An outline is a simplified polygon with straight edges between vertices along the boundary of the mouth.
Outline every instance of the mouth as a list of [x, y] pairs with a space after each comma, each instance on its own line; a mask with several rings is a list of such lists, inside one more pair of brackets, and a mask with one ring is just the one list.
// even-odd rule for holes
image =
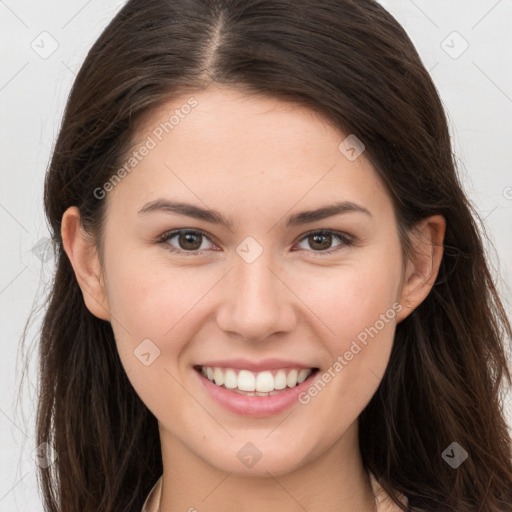
[[296, 368], [292, 367], [284, 368], [277, 368], [256, 372], [247, 369], [205, 366], [199, 365], [194, 365], [194, 370], [214, 385], [225, 390], [242, 395], [258, 397], [271, 397], [282, 393], [299, 386], [307, 380], [312, 379], [321, 370], [317, 367], [305, 368]]

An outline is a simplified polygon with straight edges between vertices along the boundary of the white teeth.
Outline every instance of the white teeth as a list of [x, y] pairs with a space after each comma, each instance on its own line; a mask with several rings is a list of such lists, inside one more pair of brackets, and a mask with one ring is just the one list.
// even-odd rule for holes
[[288, 373], [287, 380], [287, 386], [290, 387], [294, 387], [297, 383], [298, 371], [297, 369], [293, 369]]
[[267, 370], [258, 373], [254, 373], [248, 370], [239, 370], [237, 375], [235, 369], [214, 367], [201, 367], [201, 373], [211, 381], [218, 385], [249, 396], [271, 396], [286, 388], [292, 388], [305, 381], [312, 372], [312, 369], [297, 369], [295, 368], [290, 370], [280, 369], [274, 375], [272, 371]]
[[301, 369], [298, 374], [297, 381], [299, 384], [303, 382], [304, 382], [311, 372], [309, 369]]
[[221, 386], [224, 382], [224, 375], [220, 368], [214, 368], [213, 374], [214, 380], [216, 385]]
[[253, 373], [247, 370], [240, 370], [238, 377], [238, 389], [243, 391], [254, 392], [255, 390], [255, 383], [256, 379]]
[[274, 378], [270, 371], [265, 371], [257, 374], [255, 387], [256, 391], [261, 392], [269, 392], [273, 390], [275, 386], [274, 383]]
[[233, 389], [237, 388], [238, 382], [237, 376], [234, 370], [230, 369], [227, 369], [224, 374], [224, 386], [229, 389]]
[[279, 370], [274, 378], [275, 385], [274, 383], [274, 385], [276, 390], [280, 390], [286, 388], [287, 384], [287, 379], [286, 374], [284, 370]]

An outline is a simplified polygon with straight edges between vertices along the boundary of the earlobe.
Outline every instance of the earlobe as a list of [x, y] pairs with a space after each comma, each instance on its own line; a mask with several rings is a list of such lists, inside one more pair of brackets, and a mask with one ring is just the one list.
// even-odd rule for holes
[[89, 311], [98, 318], [109, 321], [110, 313], [102, 275], [102, 271], [96, 247], [92, 238], [85, 231], [81, 223], [79, 209], [74, 206], [67, 209], [63, 215], [61, 226], [61, 233], [64, 249], [74, 270], [77, 281], [81, 289], [85, 304]]
[[413, 248], [413, 254], [407, 263], [405, 273], [400, 302], [404, 306], [397, 318], [399, 322], [407, 317], [429, 294], [437, 277], [443, 254], [443, 243], [446, 226], [446, 221], [442, 215], [434, 215], [423, 220], [415, 226], [410, 235]]

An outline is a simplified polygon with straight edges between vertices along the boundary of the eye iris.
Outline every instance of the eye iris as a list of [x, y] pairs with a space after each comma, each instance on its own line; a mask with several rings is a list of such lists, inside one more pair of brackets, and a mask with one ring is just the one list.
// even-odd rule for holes
[[328, 234], [316, 234], [309, 237], [310, 241], [314, 239], [314, 243], [310, 245], [314, 248], [319, 239], [323, 239], [325, 243], [327, 239], [327, 243], [320, 244], [321, 246], [315, 248], [319, 249], [327, 249], [330, 247], [332, 239], [332, 235]]
[[[180, 247], [184, 246], [183, 249], [197, 250], [201, 247], [201, 237], [202, 235], [191, 232], [179, 233], [179, 243]], [[189, 242], [192, 242], [193, 247], [190, 247]], [[196, 242], [194, 245], [193, 240], [195, 236]]]

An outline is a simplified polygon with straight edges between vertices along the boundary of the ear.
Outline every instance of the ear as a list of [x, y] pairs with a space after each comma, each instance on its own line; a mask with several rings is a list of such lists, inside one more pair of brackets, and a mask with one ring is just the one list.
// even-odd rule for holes
[[397, 322], [403, 321], [428, 295], [437, 277], [443, 254], [443, 243], [446, 225], [444, 217], [440, 215], [435, 215], [422, 220], [411, 231], [410, 236], [413, 249], [413, 253], [407, 261], [400, 299], [400, 303], [404, 306], [397, 316]]
[[81, 289], [86, 306], [92, 314], [101, 319], [110, 321], [110, 311], [104, 285], [101, 267], [95, 243], [91, 236], [83, 229], [78, 208], [74, 206], [67, 209], [63, 215], [61, 226], [61, 235], [64, 249], [72, 265], [78, 283]]

